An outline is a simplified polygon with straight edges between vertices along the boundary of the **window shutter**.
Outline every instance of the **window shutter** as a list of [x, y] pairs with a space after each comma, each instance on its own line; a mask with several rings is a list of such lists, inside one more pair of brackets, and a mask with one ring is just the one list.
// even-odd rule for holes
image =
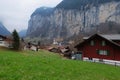
[[107, 55], [110, 55], [110, 51], [108, 49], [107, 51]]
[[97, 50], [97, 54], [99, 54], [99, 50]]

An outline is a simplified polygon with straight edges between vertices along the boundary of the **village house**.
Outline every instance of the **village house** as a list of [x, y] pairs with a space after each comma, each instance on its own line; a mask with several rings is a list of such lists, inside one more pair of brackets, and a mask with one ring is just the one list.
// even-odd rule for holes
[[103, 61], [120, 62], [120, 35], [118, 34], [108, 35], [94, 34], [93, 36], [89, 37], [84, 37], [84, 41], [75, 46], [76, 49], [77, 47], [77, 50], [81, 52], [82, 58], [84, 60], [97, 61], [101, 62], [100, 61], [102, 62]]
[[32, 43], [28, 42], [30, 43], [25, 43], [24, 42], [23, 47], [24, 45], [23, 50], [30, 50], [35, 51], [39, 51], [40, 49], [38, 45], [34, 43]]
[[5, 36], [0, 35], [0, 47], [12, 47], [12, 40], [9, 38]]

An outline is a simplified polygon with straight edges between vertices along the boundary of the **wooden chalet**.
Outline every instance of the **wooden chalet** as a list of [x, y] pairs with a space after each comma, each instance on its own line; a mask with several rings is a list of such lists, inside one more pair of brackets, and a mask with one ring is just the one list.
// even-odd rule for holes
[[1, 35], [0, 36], [0, 47], [12, 47], [12, 41], [13, 43], [12, 39], [9, 38], [5, 36]]
[[113, 61], [120, 61], [120, 33], [119, 35], [117, 34], [111, 35], [107, 35], [95, 34], [90, 37], [84, 37], [84, 41], [75, 46], [75, 48], [82, 53], [82, 59], [84, 60], [88, 59], [89, 60], [98, 60], [102, 61], [106, 60]]

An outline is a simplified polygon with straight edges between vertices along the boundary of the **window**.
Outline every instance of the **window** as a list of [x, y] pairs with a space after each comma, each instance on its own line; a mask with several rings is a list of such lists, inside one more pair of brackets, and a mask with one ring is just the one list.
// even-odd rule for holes
[[106, 46], [106, 42], [104, 41], [102, 41], [101, 45], [104, 46]]
[[98, 50], [97, 54], [98, 53], [100, 55], [109, 55], [109, 51], [107, 50]]
[[96, 43], [92, 40], [90, 43], [91, 46], [94, 46], [95, 44]]
[[0, 41], [2, 41], [3, 40], [0, 36]]
[[0, 44], [3, 44], [2, 40], [1, 42], [0, 40]]

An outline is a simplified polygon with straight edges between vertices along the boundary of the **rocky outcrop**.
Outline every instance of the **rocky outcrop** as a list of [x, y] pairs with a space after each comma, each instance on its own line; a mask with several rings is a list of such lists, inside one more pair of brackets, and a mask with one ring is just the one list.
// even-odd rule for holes
[[109, 21], [113, 22], [120, 23], [120, 1], [118, 0], [75, 0], [63, 0], [59, 5], [54, 8], [44, 8], [46, 7], [39, 8], [33, 13], [29, 22], [29, 24], [27, 34], [28, 37], [38, 37], [47, 39], [60, 38], [68, 38], [72, 36], [80, 34], [82, 32], [87, 33], [91, 31], [91, 30], [95, 28], [95, 26], [100, 24], [101, 23], [109, 22]]

